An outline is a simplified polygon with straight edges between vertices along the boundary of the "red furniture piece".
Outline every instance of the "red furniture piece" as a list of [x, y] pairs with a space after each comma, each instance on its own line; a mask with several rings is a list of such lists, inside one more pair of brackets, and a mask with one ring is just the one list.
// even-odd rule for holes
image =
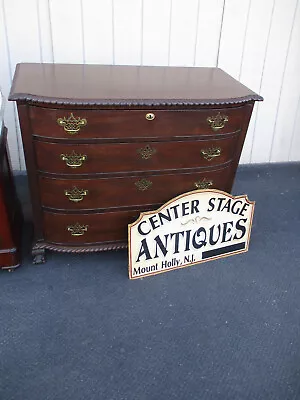
[[7, 145], [7, 129], [0, 120], [0, 269], [12, 271], [12, 270], [20, 265], [20, 251], [21, 235], [22, 217], [21, 208], [16, 194]]

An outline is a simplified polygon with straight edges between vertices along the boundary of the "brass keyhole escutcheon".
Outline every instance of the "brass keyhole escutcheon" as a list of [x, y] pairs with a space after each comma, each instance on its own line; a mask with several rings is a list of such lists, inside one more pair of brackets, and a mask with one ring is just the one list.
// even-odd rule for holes
[[155, 119], [155, 114], [153, 113], [147, 113], [145, 117], [147, 119], [145, 120], [151, 121]]
[[150, 189], [152, 185], [152, 182], [150, 180], [144, 179], [142, 179], [140, 180], [136, 182], [135, 181], [135, 186], [136, 186], [138, 190], [143, 191]]

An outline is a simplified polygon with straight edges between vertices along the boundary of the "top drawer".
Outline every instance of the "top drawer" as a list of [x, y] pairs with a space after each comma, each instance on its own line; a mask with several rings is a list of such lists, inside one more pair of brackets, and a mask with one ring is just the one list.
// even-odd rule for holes
[[242, 126], [245, 108], [242, 106], [235, 108], [227, 108], [219, 109], [215, 108], [195, 110], [103, 110], [88, 110], [82, 109], [76, 110], [56, 109], [37, 107], [30, 107], [30, 115], [33, 134], [50, 138], [69, 139], [96, 139], [151, 137], [151, 138], [199, 135], [212, 135], [230, 133], [240, 130]]

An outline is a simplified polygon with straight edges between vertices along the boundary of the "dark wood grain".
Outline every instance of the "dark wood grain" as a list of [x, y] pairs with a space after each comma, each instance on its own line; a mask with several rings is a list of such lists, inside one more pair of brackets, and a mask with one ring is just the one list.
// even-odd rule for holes
[[[45, 240], [48, 242], [60, 244], [68, 244], [72, 245], [77, 244], [83, 246], [102, 242], [127, 241], [128, 229], [128, 224], [133, 222], [141, 215], [139, 210], [130, 211], [110, 212], [87, 214], [62, 214], [49, 212], [45, 211], [43, 215], [44, 219], [45, 233]], [[81, 236], [72, 236], [67, 227], [77, 224], [78, 223], [82, 226], [87, 225], [87, 231]]]
[[[61, 144], [46, 142], [34, 141], [37, 161], [37, 168], [42, 171], [59, 174], [69, 174], [74, 175], [79, 174], [114, 173], [133, 171], [149, 171], [173, 169], [187, 169], [201, 167], [209, 168], [218, 165], [220, 165], [232, 160], [235, 156], [236, 143], [239, 138], [239, 134], [208, 140], [157, 142], [148, 141], [144, 143], [100, 144]], [[62, 160], [61, 155], [70, 155], [74, 152], [78, 155], [85, 155], [86, 159], [80, 167], [74, 168], [67, 165], [66, 161]], [[220, 156], [207, 160], [202, 153], [214, 148], [220, 148], [221, 152]]]
[[96, 104], [104, 106], [111, 105], [124, 107], [146, 104], [150, 106], [155, 104], [174, 105], [186, 104], [191, 105], [218, 104], [228, 104], [261, 100], [261, 97], [218, 68], [158, 67], [87, 65], [53, 64], [23, 64], [18, 64], [9, 100], [40, 101], [45, 103], [64, 104], [76, 104], [87, 105]]
[[[62, 110], [38, 107], [29, 107], [29, 113], [32, 126], [33, 134], [50, 138], [58, 138], [68, 140], [87, 139], [126, 138], [147, 137], [151, 138], [162, 137], [186, 136], [197, 135], [208, 135], [213, 136], [217, 134], [232, 133], [240, 129], [244, 116], [244, 107], [231, 108], [227, 109], [222, 108], [218, 109], [214, 108], [210, 109], [190, 111], [182, 111], [142, 110], [120, 110], [116, 111], [98, 110]], [[60, 118], [70, 118], [71, 112], [75, 118], [86, 119], [87, 123], [77, 134], [71, 134], [65, 131], [63, 127], [58, 125], [57, 120]], [[214, 131], [208, 123], [207, 118], [216, 116], [219, 114], [228, 116], [228, 121], [222, 129]], [[152, 111], [156, 118], [151, 121], [146, 120], [146, 114]]]
[[[137, 218], [140, 211], [155, 208], [179, 194], [195, 189], [195, 183], [212, 182], [211, 186], [230, 193], [242, 149], [255, 100], [263, 99], [218, 68], [147, 67], [41, 64], [22, 64], [17, 67], [10, 96], [10, 100], [17, 100], [34, 217], [34, 241], [33, 248], [34, 262], [40, 263], [45, 260], [45, 249], [78, 252], [105, 250], [125, 247], [127, 242], [127, 226]], [[67, 132], [58, 122], [59, 118], [69, 118], [72, 112], [75, 118], [86, 119], [86, 124], [76, 132]], [[85, 156], [82, 165], [75, 168], [66, 165], [66, 159], [71, 153]], [[228, 119], [223, 127], [214, 130], [207, 118], [216, 116], [220, 113]], [[84, 235], [72, 236], [67, 227], [75, 223], [89, 225]], [[79, 202], [73, 202], [65, 195], [75, 188], [88, 191]], [[205, 158], [203, 152], [220, 148], [221, 153], [209, 160]], [[147, 113], [156, 114], [152, 122], [145, 118]], [[153, 154], [143, 158], [141, 151], [146, 150]], [[148, 182], [149, 188], [140, 185]]]
[[43, 237], [43, 229], [41, 215], [41, 210], [40, 195], [38, 185], [38, 178], [36, 172], [36, 158], [33, 145], [32, 137], [31, 122], [29, 118], [27, 106], [18, 104], [18, 112], [20, 124], [22, 135], [23, 146], [26, 165], [28, 177], [28, 181], [30, 192], [31, 203], [34, 228], [34, 241], [41, 240]]
[[[46, 207], [75, 210], [90, 209], [108, 209], [111, 207], [142, 206], [146, 204], [161, 204], [180, 194], [197, 189], [196, 183], [203, 180], [212, 182], [211, 188], [217, 188], [221, 190], [227, 191], [229, 183], [229, 176], [231, 169], [231, 164], [224, 168], [215, 169], [190, 173], [184, 173], [180, 172], [171, 174], [164, 174], [158, 175], [145, 173], [143, 177], [138, 176], [95, 179], [70, 179], [48, 178], [40, 176], [39, 180], [42, 205]], [[74, 187], [81, 190], [88, 190], [87, 195], [83, 196], [83, 200], [79, 202], [72, 202], [65, 194], [65, 190], [70, 193]], [[149, 182], [149, 188], [141, 191], [139, 187], [143, 180]]]

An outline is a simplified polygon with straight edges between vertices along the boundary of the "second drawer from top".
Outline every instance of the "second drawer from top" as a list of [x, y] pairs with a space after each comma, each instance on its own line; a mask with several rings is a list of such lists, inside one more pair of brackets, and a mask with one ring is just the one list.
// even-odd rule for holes
[[80, 174], [115, 173], [135, 171], [148, 171], [174, 169], [184, 169], [215, 166], [224, 164], [231, 161], [235, 157], [236, 146], [239, 135], [234, 135], [221, 139], [186, 141], [154, 142], [149, 142], [109, 144], [61, 144], [38, 141], [34, 141], [36, 153], [37, 165], [38, 170], [45, 172], [59, 174], [69, 174], [73, 175]]

